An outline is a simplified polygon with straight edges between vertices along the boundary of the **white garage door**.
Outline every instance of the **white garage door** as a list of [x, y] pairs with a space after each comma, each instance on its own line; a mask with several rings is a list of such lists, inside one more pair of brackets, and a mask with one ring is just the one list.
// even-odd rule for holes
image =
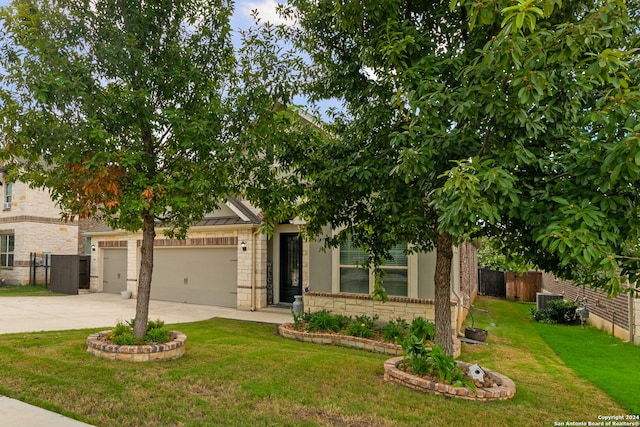
[[127, 249], [104, 249], [103, 256], [103, 292], [108, 293], [119, 293], [127, 289]]
[[237, 304], [237, 256], [236, 247], [231, 248], [155, 248], [154, 255], [154, 268], [151, 289], [151, 299], [230, 307], [235, 308]]

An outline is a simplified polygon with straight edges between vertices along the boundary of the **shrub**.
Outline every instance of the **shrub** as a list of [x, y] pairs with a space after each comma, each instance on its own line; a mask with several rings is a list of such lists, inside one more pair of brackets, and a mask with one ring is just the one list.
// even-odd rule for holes
[[424, 341], [413, 334], [408, 334], [403, 341], [402, 346], [404, 354], [404, 361], [405, 365], [414, 375], [423, 376], [427, 374], [429, 370], [429, 362], [428, 358], [430, 350], [424, 345]]
[[131, 321], [118, 322], [115, 327], [111, 332], [108, 338], [111, 342], [117, 345], [136, 345], [152, 343], [162, 343], [170, 341], [169, 331], [164, 326], [164, 322], [160, 320], [153, 321], [149, 321], [147, 325], [147, 330], [144, 339], [140, 340], [134, 335], [133, 328], [134, 320], [129, 320]]
[[381, 336], [385, 341], [397, 343], [401, 343], [404, 338], [407, 334], [409, 329], [408, 323], [402, 318], [397, 318], [396, 320], [392, 320], [381, 328]]
[[155, 328], [153, 329], [149, 329], [146, 334], [144, 339], [145, 343], [164, 343], [170, 341], [169, 331], [164, 328]]
[[552, 300], [547, 303], [547, 308], [539, 310], [532, 308], [531, 313], [534, 320], [540, 322], [554, 324], [560, 323], [561, 324], [576, 324], [578, 319], [576, 312], [578, 306], [577, 302], [560, 300]]
[[364, 315], [356, 316], [354, 321], [349, 324], [346, 328], [345, 333], [348, 335], [363, 338], [373, 338], [375, 334], [374, 330], [378, 329], [374, 321], [377, 320], [378, 316], [371, 317]]
[[414, 318], [410, 326], [409, 335], [414, 335], [418, 338], [424, 341], [432, 341], [435, 336], [435, 324], [420, 317], [416, 317], [418, 318]]
[[350, 320], [348, 317], [341, 315], [334, 315], [325, 310], [322, 310], [317, 312], [310, 314], [307, 321], [307, 331], [312, 332], [337, 332], [345, 328], [349, 324]]
[[423, 340], [410, 333], [403, 342], [403, 349], [405, 356], [405, 366], [411, 373], [417, 376], [428, 376], [436, 378], [439, 382], [453, 385], [457, 387], [466, 386], [475, 391], [477, 390], [471, 379], [466, 376], [463, 371], [458, 365], [453, 356], [447, 356], [442, 346], [436, 346], [432, 348], [425, 347]]

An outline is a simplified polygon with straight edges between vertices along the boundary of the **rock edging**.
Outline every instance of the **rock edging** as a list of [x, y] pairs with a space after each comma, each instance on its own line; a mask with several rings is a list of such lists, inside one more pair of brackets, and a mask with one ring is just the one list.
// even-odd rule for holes
[[92, 334], [87, 339], [87, 351], [95, 356], [111, 360], [119, 360], [137, 362], [159, 361], [176, 359], [185, 354], [186, 335], [180, 332], [174, 331], [169, 331], [169, 335], [173, 339], [169, 342], [160, 344], [140, 345], [116, 345], [105, 341], [105, 337], [111, 333], [110, 329]]
[[[466, 387], [456, 387], [452, 385], [444, 384], [410, 374], [398, 368], [399, 364], [403, 361], [403, 357], [394, 357], [386, 361], [384, 365], [384, 380], [396, 383], [417, 391], [439, 395], [477, 401], [507, 400], [515, 396], [516, 388], [515, 383], [507, 377], [496, 372], [483, 368], [484, 372], [497, 384], [493, 386], [485, 388], [478, 387], [476, 392]], [[468, 368], [471, 364], [458, 361], [458, 365], [463, 368]]]

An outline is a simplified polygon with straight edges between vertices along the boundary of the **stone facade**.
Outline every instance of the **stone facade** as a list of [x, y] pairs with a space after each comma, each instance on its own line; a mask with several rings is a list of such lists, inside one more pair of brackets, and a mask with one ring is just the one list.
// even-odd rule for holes
[[[341, 294], [308, 292], [304, 294], [304, 310], [314, 312], [324, 310], [337, 314], [351, 316], [366, 315], [371, 316], [377, 314], [380, 322], [388, 322], [402, 317], [409, 322], [415, 318], [420, 317], [433, 322], [435, 321], [435, 306], [433, 300], [428, 300], [390, 296], [387, 302], [374, 301], [369, 294]], [[456, 308], [457, 303], [452, 300], [451, 320], [454, 331], [458, 330], [456, 323], [457, 312]]]
[[[62, 255], [78, 254], [79, 244], [79, 221], [69, 222], [61, 221], [61, 211], [51, 199], [49, 192], [41, 189], [31, 189], [26, 184], [18, 182], [11, 184], [11, 202], [6, 202], [8, 183], [4, 181], [0, 191], [2, 195], [2, 209], [0, 213], [0, 235], [14, 235], [13, 266], [2, 267], [0, 276], [7, 284], [29, 284], [30, 277], [31, 253], [36, 254], [38, 266], [41, 262], [43, 253]], [[39, 266], [36, 270], [36, 282], [42, 284], [45, 280], [45, 268]]]
[[[172, 241], [164, 236], [161, 230], [157, 231], [158, 236], [154, 241], [155, 246], [210, 247], [211, 240], [220, 241], [226, 240], [233, 243], [223, 246], [236, 248], [238, 264], [237, 277], [237, 308], [246, 310], [263, 308], [267, 306], [266, 289], [266, 236], [258, 232], [257, 227], [252, 225], [214, 228], [196, 227], [189, 230], [186, 239], [179, 241]], [[92, 232], [93, 240], [97, 246], [96, 251], [92, 251], [91, 258], [91, 274], [90, 289], [100, 293], [103, 289], [103, 265], [103, 256], [102, 249], [116, 247], [127, 247], [127, 290], [131, 291], [133, 296], [137, 296], [137, 288], [140, 266], [140, 245], [142, 238], [142, 233], [128, 233], [124, 231], [110, 231], [103, 234]], [[247, 250], [243, 251], [239, 242], [245, 242]]]

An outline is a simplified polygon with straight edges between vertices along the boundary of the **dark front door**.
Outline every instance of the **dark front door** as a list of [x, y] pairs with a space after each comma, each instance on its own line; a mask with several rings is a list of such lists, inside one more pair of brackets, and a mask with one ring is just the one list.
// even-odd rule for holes
[[302, 291], [302, 240], [298, 233], [281, 234], [280, 243], [280, 302], [294, 302], [294, 295], [301, 295]]

